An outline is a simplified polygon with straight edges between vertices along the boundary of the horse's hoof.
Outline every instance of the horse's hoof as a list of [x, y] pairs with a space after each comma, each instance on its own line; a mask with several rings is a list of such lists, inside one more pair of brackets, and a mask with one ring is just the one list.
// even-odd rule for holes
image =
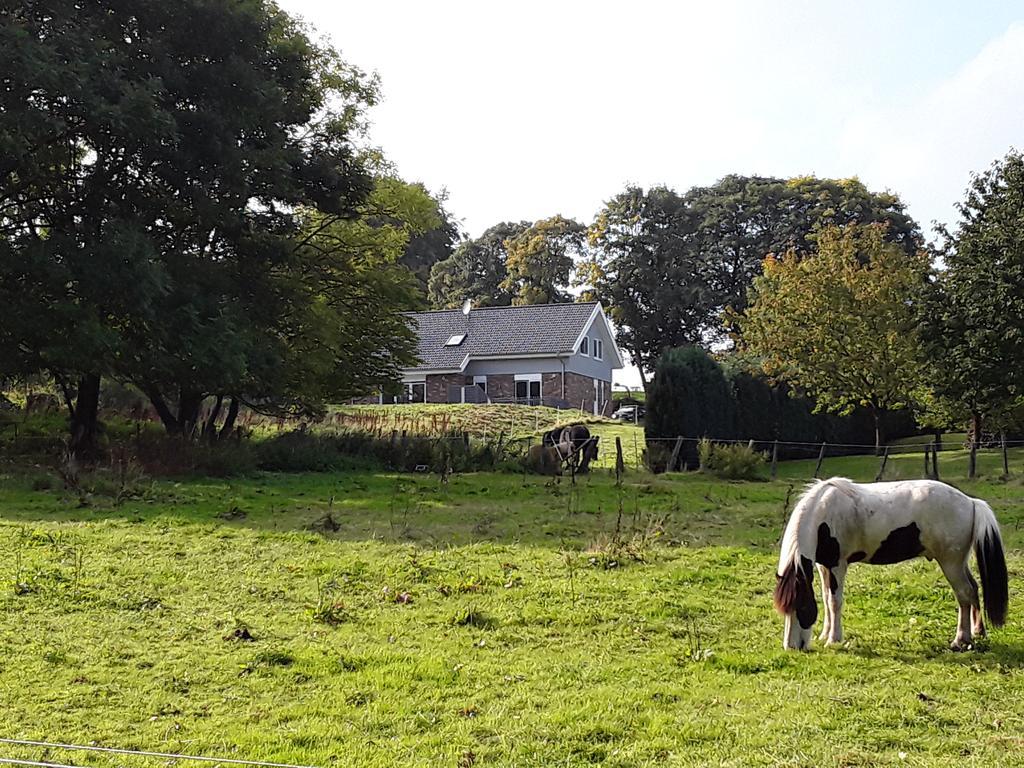
[[954, 640], [950, 645], [950, 649], [955, 652], [962, 652], [966, 651], [971, 650], [973, 646], [970, 641]]

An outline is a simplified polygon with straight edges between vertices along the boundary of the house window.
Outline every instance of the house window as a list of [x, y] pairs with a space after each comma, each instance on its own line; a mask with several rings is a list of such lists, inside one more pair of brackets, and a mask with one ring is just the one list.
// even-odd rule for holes
[[458, 346], [462, 344], [466, 338], [467, 334], [457, 334], [450, 337], [445, 344], [445, 346]]
[[533, 405], [537, 405], [541, 404], [542, 391], [541, 390], [541, 374], [521, 374], [515, 376], [515, 397], [517, 403]]
[[408, 382], [404, 385], [405, 389], [405, 401], [409, 403], [426, 403], [426, 384], [424, 380], [419, 382]]
[[594, 338], [592, 346], [593, 350], [593, 357], [597, 360], [603, 360], [603, 344], [602, 340]]
[[579, 353], [584, 356], [589, 356], [589, 352], [588, 345], [589, 339], [585, 335], [580, 342], [579, 349]]
[[472, 384], [480, 388], [486, 395], [487, 392], [487, 376], [473, 376]]

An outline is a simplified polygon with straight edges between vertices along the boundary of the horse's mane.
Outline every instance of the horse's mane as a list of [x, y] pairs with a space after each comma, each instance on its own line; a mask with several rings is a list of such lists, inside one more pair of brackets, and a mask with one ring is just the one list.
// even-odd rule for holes
[[813, 508], [828, 489], [834, 488], [848, 495], [854, 494], [853, 483], [849, 479], [836, 477], [825, 480], [815, 480], [807, 485], [794, 507], [783, 537], [774, 600], [775, 608], [782, 613], [788, 613], [813, 600], [812, 571], [812, 560], [806, 556], [802, 558], [800, 550], [800, 536], [802, 527], [808, 523], [808, 512]]

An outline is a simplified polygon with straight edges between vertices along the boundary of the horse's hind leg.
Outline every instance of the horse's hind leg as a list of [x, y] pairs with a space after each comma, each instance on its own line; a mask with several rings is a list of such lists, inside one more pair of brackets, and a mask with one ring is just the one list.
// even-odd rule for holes
[[819, 636], [819, 641], [824, 642], [830, 637], [833, 618], [832, 616], [831, 605], [829, 598], [829, 591], [830, 571], [826, 566], [819, 564], [817, 565], [821, 579], [821, 586], [823, 610], [823, 623], [822, 630]]
[[980, 604], [979, 589], [977, 582], [974, 578], [965, 561], [964, 568], [965, 574], [972, 588], [971, 616], [972, 620], [972, 632], [975, 637], [984, 637], [986, 633]]
[[955, 594], [958, 604], [958, 623], [956, 635], [950, 646], [954, 650], [964, 650], [970, 647], [972, 640], [972, 610], [977, 604], [977, 586], [973, 579], [967, 571], [966, 562], [959, 559], [955, 562], [939, 562], [941, 567]]

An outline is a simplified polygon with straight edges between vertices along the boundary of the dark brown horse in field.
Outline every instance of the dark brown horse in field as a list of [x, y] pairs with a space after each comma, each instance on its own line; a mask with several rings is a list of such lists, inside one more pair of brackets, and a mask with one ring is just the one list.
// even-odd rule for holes
[[570, 467], [574, 473], [588, 473], [590, 462], [598, 458], [598, 437], [592, 436], [587, 427], [581, 424], [556, 428], [544, 433], [542, 440], [543, 446], [556, 448], [562, 461]]

